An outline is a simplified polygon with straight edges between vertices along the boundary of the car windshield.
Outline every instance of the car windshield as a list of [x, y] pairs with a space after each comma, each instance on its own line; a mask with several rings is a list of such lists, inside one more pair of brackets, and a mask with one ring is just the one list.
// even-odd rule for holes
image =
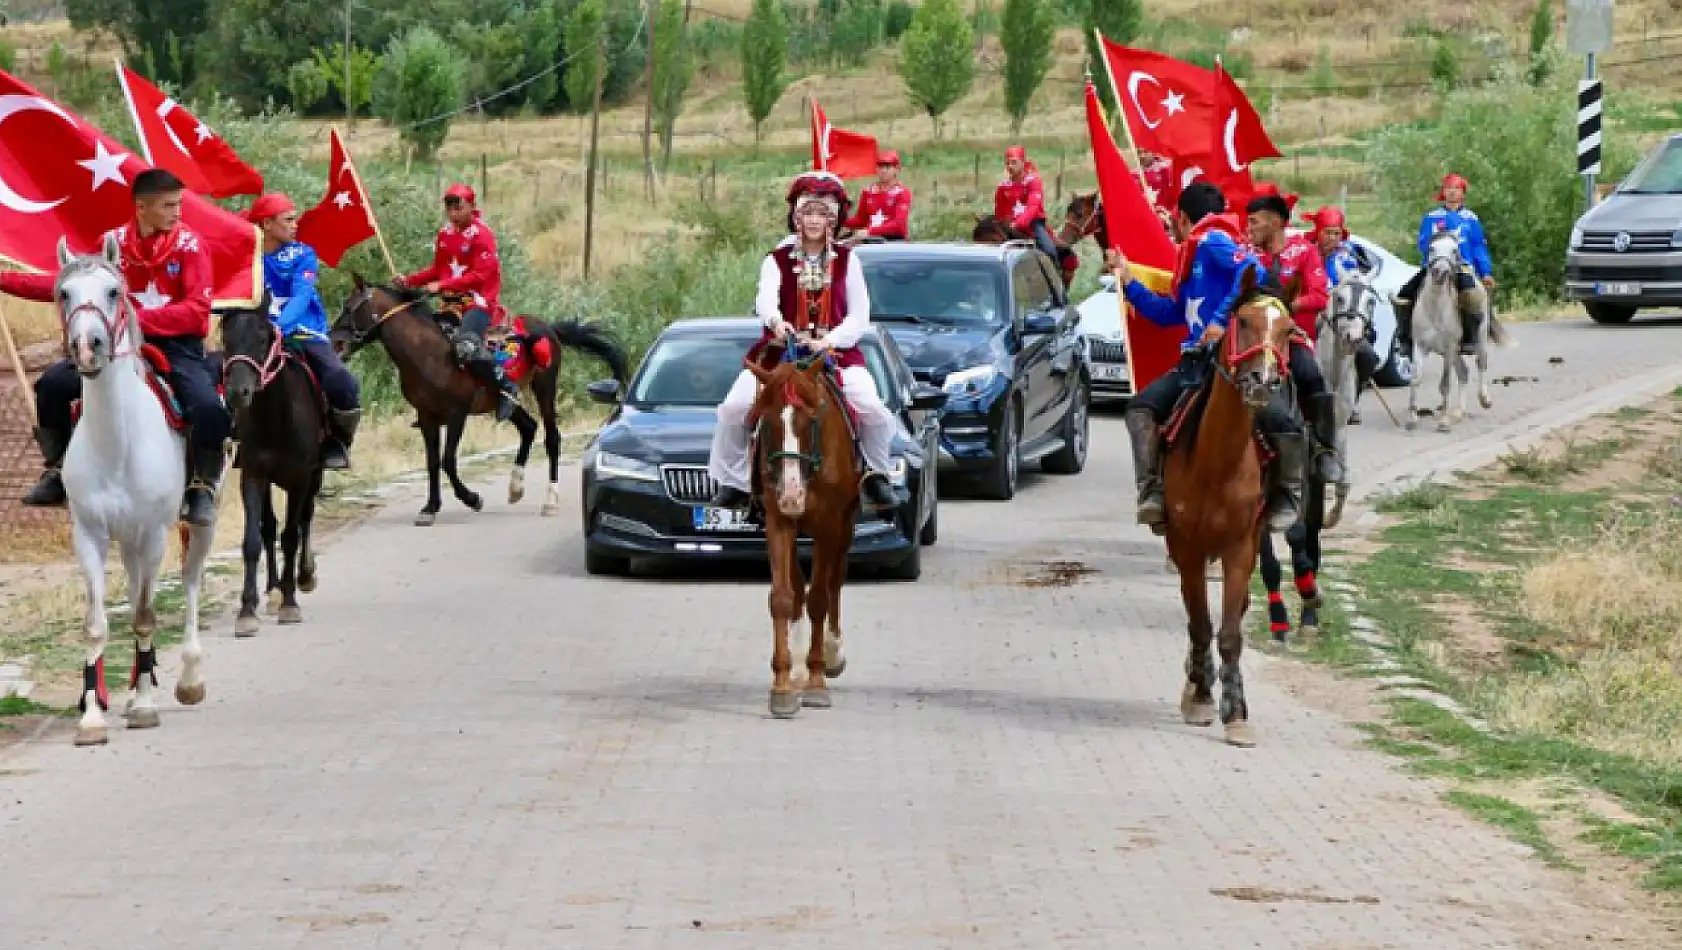
[[[651, 348], [633, 385], [630, 403], [640, 408], [663, 407], [715, 407], [721, 403], [743, 368], [743, 357], [758, 337], [730, 335], [675, 334], [663, 337]], [[868, 370], [876, 381], [878, 391], [890, 408], [898, 408], [898, 388], [890, 385], [892, 377], [886, 362], [886, 352], [878, 342], [867, 337], [861, 344]]]
[[866, 262], [864, 274], [870, 295], [872, 318], [878, 321], [912, 321], [954, 325], [993, 325], [1007, 318], [1001, 266], [995, 261], [875, 260]]
[[1634, 194], [1682, 194], [1682, 140], [1671, 139], [1646, 157], [1630, 174], [1618, 189], [1621, 193]]

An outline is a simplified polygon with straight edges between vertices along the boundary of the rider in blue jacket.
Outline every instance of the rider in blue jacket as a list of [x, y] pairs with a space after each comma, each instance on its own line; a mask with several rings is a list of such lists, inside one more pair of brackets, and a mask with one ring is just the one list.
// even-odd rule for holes
[[[1127, 273], [1125, 259], [1113, 249], [1106, 254], [1109, 267], [1121, 281], [1127, 301], [1145, 318], [1163, 327], [1186, 327], [1181, 362], [1132, 398], [1126, 416], [1133, 449], [1138, 498], [1137, 521], [1160, 532], [1165, 520], [1160, 467], [1159, 434], [1183, 391], [1201, 379], [1200, 366], [1207, 358], [1207, 346], [1225, 332], [1231, 312], [1240, 295], [1244, 273], [1254, 271], [1259, 285], [1272, 283], [1262, 263], [1241, 241], [1242, 229], [1235, 218], [1224, 215], [1226, 199], [1218, 188], [1207, 182], [1195, 182], [1181, 193], [1172, 226], [1182, 246], [1171, 297], [1159, 296]], [[1299, 518], [1306, 439], [1301, 427], [1288, 411], [1272, 405], [1257, 416], [1258, 426], [1267, 434], [1278, 456], [1274, 469], [1278, 491], [1270, 494], [1270, 524], [1276, 530], [1287, 530]], [[1291, 372], [1300, 398], [1325, 391], [1324, 380], [1312, 358], [1299, 357], [1292, 346]]]
[[1412, 312], [1421, 285], [1426, 275], [1425, 265], [1431, 238], [1440, 231], [1456, 235], [1463, 264], [1457, 280], [1462, 328], [1460, 355], [1474, 355], [1477, 333], [1482, 315], [1482, 307], [1473, 292], [1480, 280], [1486, 290], [1494, 289], [1493, 265], [1481, 221], [1464, 203], [1468, 184], [1463, 177], [1451, 173], [1444, 178], [1437, 197], [1443, 204], [1425, 214], [1420, 224], [1418, 242], [1421, 258], [1421, 268], [1403, 287], [1394, 298], [1402, 351], [1412, 354]]
[[265, 283], [271, 297], [271, 319], [288, 345], [303, 356], [320, 385], [330, 408], [329, 437], [323, 446], [323, 465], [332, 469], [349, 469], [349, 450], [360, 419], [359, 385], [328, 342], [328, 319], [316, 285], [320, 264], [315, 250], [296, 240], [298, 213], [285, 194], [271, 193], [259, 196], [246, 215], [263, 233]]

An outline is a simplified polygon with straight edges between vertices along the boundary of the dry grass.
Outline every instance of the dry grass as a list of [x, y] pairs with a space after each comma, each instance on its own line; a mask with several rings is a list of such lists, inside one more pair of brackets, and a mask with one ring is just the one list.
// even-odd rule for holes
[[0, 318], [4, 319], [10, 328], [16, 343], [20, 348], [60, 339], [62, 333], [56, 310], [50, 305], [7, 298], [0, 305]]

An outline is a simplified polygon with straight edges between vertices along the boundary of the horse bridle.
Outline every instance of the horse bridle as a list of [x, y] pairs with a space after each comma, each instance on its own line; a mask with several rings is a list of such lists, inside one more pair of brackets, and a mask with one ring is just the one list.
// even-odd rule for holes
[[416, 304], [421, 302], [421, 298], [404, 301], [380, 314], [366, 329], [358, 327], [354, 316], [366, 306], [372, 309], [375, 287], [365, 287], [361, 293], [367, 295], [365, 300], [355, 301], [351, 309], [352, 319], [348, 330], [353, 344], [359, 348], [373, 340], [386, 321], [408, 310]]
[[128, 294], [123, 292], [114, 318], [92, 301], [84, 301], [66, 312], [60, 305], [62, 340], [66, 353], [70, 352], [69, 328], [79, 314], [90, 312], [95, 314], [110, 336], [112, 351], [108, 357], [112, 360], [133, 354], [138, 351], [131, 341], [129, 350], [124, 351], [119, 346], [130, 334], [132, 325], [138, 321]]
[[1359, 317], [1370, 329], [1377, 301], [1377, 293], [1372, 286], [1364, 281], [1353, 280], [1341, 285], [1350, 287], [1355, 297], [1350, 310], [1339, 310], [1336, 305], [1336, 292], [1333, 296], [1333, 305], [1326, 310], [1318, 322], [1320, 326], [1329, 326], [1335, 336], [1338, 324], [1345, 315]]
[[[764, 459], [766, 468], [773, 467], [779, 460], [792, 459], [801, 462], [806, 469], [808, 477], [814, 477], [821, 466], [823, 458], [821, 447], [821, 414], [826, 405], [823, 386], [820, 382], [818, 401], [816, 407], [808, 408], [800, 397], [792, 382], [784, 380], [784, 404], [811, 412], [810, 434], [811, 451], [807, 453], [800, 452], [774, 451], [767, 454]], [[793, 361], [798, 371], [804, 372], [819, 355], [815, 354], [802, 358], [791, 357], [793, 341], [787, 341], [784, 347], [783, 362]], [[764, 447], [767, 422], [766, 414], [761, 414], [758, 427], [759, 444]]]
[[271, 323], [268, 327], [270, 342], [268, 350], [261, 363], [249, 356], [242, 354], [226, 355], [223, 360], [222, 377], [225, 386], [230, 368], [237, 364], [249, 365], [259, 376], [258, 392], [269, 385], [285, 367], [288, 358], [279, 329]]
[[[1236, 387], [1242, 388], [1242, 384], [1235, 377], [1238, 367], [1260, 354], [1265, 354], [1283, 373], [1286, 362], [1264, 333], [1260, 342], [1242, 351], [1238, 350], [1237, 329], [1235, 324], [1224, 335], [1221, 345], [1224, 351], [1214, 361], [1217, 373], [1222, 379]], [[1290, 310], [1277, 298], [1264, 295], [1255, 298], [1245, 306], [1261, 306], [1265, 308], [1276, 308], [1288, 314]]]

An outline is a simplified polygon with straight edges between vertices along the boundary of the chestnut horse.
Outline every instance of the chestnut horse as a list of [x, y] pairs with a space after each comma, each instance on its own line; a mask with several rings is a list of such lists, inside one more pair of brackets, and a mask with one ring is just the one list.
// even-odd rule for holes
[[[755, 489], [763, 507], [772, 583], [769, 605], [773, 628], [772, 683], [768, 707], [775, 718], [793, 718], [803, 706], [826, 709], [831, 705], [825, 677], [839, 677], [845, 668], [840, 625], [840, 602], [860, 501], [860, 472], [839, 386], [828, 377], [827, 359], [786, 360], [769, 371], [752, 361], [746, 364], [761, 384], [751, 418], [755, 420]], [[810, 621], [810, 635], [803, 676], [791, 675], [792, 653], [803, 610]], [[810, 537], [812, 575], [809, 587], [798, 557], [798, 536]]]
[[1212, 725], [1216, 709], [1213, 697], [1212, 629], [1205, 566], [1218, 560], [1222, 568], [1222, 610], [1219, 637], [1221, 694], [1220, 711], [1227, 743], [1247, 747], [1255, 745], [1240, 668], [1243, 640], [1243, 617], [1249, 602], [1249, 582], [1255, 571], [1264, 510], [1263, 462], [1258, 447], [1255, 417], [1281, 391], [1288, 376], [1286, 360], [1292, 327], [1289, 293], [1274, 296], [1258, 291], [1255, 270], [1246, 270], [1226, 334], [1216, 350], [1211, 371], [1182, 422], [1177, 424], [1164, 458], [1165, 533], [1169, 555], [1179, 574], [1191, 641], [1180, 708], [1188, 725]]

